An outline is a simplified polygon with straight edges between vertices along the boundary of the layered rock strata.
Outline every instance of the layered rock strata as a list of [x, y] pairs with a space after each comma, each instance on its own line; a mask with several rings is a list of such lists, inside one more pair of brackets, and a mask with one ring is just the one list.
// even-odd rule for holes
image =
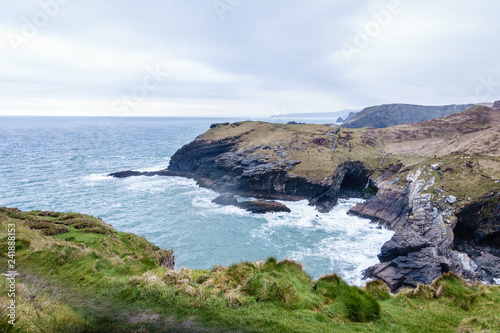
[[[481, 255], [474, 259], [467, 254], [473, 252], [473, 246], [469, 244], [468, 251], [460, 252], [455, 249], [457, 242], [453, 231], [461, 218], [460, 231], [466, 225], [464, 221], [466, 212], [477, 211], [476, 205], [455, 215], [457, 199], [438, 188], [433, 187], [435, 179], [426, 171], [424, 167], [407, 176], [407, 184], [404, 188], [395, 186], [385, 174], [377, 178], [374, 183], [380, 190], [372, 200], [359, 204], [351, 209], [350, 213], [372, 219], [396, 232], [392, 238], [384, 244], [378, 257], [381, 262], [365, 270], [366, 277], [379, 279], [385, 282], [393, 292], [405, 287], [416, 287], [419, 283], [428, 284], [445, 272], [452, 271], [472, 281], [480, 280], [489, 283], [495, 283], [495, 279], [500, 278], [500, 257], [496, 257], [494, 247], [498, 247], [500, 239], [495, 238], [496, 244], [490, 252], [485, 252], [485, 247], [481, 246]], [[477, 240], [499, 236], [500, 223], [498, 217], [500, 205], [495, 204], [496, 213], [486, 225], [489, 232], [486, 236], [482, 231], [476, 231]], [[484, 229], [471, 222], [471, 228], [477, 230]], [[392, 171], [397, 172], [401, 166], [395, 166]], [[470, 221], [478, 221], [476, 216]], [[461, 250], [466, 249], [463, 244]]]

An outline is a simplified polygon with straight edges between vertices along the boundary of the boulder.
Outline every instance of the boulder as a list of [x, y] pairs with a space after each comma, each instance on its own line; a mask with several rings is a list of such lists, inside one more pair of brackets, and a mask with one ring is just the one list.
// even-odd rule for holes
[[223, 193], [211, 202], [222, 205], [232, 205], [246, 210], [255, 213], [259, 214], [263, 214], [271, 212], [291, 212], [291, 210], [285, 205], [281, 203], [273, 201], [259, 200], [246, 201], [238, 202], [234, 195], [230, 193]]
[[263, 214], [271, 212], [291, 212], [291, 210], [285, 205], [281, 203], [273, 201], [259, 200], [254, 201], [249, 201], [239, 202], [238, 206], [247, 210], [248, 211], [259, 214]]

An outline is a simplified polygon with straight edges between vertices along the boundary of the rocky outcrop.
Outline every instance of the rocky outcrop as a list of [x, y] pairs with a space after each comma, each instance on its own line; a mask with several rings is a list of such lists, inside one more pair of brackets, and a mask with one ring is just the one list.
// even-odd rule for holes
[[474, 105], [473, 104], [461, 105], [433, 106], [428, 106], [405, 104], [386, 104], [388, 105], [373, 106], [364, 109], [353, 117], [346, 120], [341, 126], [350, 128], [373, 127], [380, 128], [429, 120], [460, 112]]
[[495, 101], [493, 105], [493, 108], [498, 109], [500, 109], [500, 99], [499, 101]]
[[488, 196], [482, 201], [469, 205], [462, 209], [456, 214], [457, 218], [457, 224], [454, 230], [454, 248], [469, 255], [476, 263], [484, 280], [489, 276], [500, 279], [500, 193], [496, 193]]
[[[366, 169], [362, 162], [345, 162], [332, 171], [332, 176], [330, 180], [320, 182], [304, 177], [296, 176], [290, 173], [294, 166], [302, 161], [284, 159], [272, 160], [255, 151], [260, 147], [249, 147], [245, 149], [237, 149], [238, 137], [232, 137], [227, 139], [215, 141], [196, 140], [182, 147], [172, 156], [168, 169], [152, 172], [140, 172], [130, 170], [109, 174], [109, 176], [120, 178], [134, 176], [181, 176], [195, 179], [200, 186], [210, 188], [220, 193], [228, 192], [239, 195], [266, 199], [291, 200], [299, 200], [306, 199], [321, 212], [328, 212], [337, 203], [339, 196], [360, 197], [366, 188], [372, 188], [369, 181], [370, 171]], [[259, 210], [254, 207], [248, 209]]]
[[291, 210], [285, 205], [281, 203], [273, 201], [260, 200], [242, 201], [238, 201], [233, 194], [229, 193], [223, 193], [211, 202], [222, 205], [232, 205], [244, 209], [253, 213], [262, 214], [273, 212], [291, 212]]
[[[494, 278], [500, 277], [491, 267], [500, 257], [495, 259], [491, 257], [482, 259], [490, 266], [489, 272], [485, 266], [482, 270], [481, 260], [475, 260], [466, 254], [455, 250], [453, 229], [456, 225], [460, 226], [458, 230], [471, 224], [464, 223], [455, 217], [455, 208], [456, 200], [450, 200], [450, 196], [446, 196], [443, 190], [435, 191], [432, 187], [434, 179], [429, 177], [426, 171], [419, 169], [414, 173], [409, 173], [407, 180], [407, 186], [403, 188], [394, 187], [387, 174], [383, 174], [374, 181], [379, 188], [378, 193], [372, 200], [359, 204], [349, 211], [354, 214], [375, 220], [395, 232], [392, 238], [384, 244], [378, 257], [381, 262], [369, 268], [364, 272], [367, 277], [379, 279], [387, 283], [390, 289], [394, 292], [404, 287], [416, 287], [419, 283], [428, 284], [445, 272], [452, 271], [470, 280], [480, 280], [488, 282], [494, 282]], [[496, 237], [498, 229], [490, 228], [490, 236]], [[477, 207], [465, 211], [475, 215]], [[495, 223], [486, 223], [489, 227], [493, 224], [498, 226], [497, 220]], [[462, 211], [458, 216], [465, 216], [466, 212]], [[392, 166], [392, 172], [399, 168]], [[471, 221], [476, 221], [477, 214]]]

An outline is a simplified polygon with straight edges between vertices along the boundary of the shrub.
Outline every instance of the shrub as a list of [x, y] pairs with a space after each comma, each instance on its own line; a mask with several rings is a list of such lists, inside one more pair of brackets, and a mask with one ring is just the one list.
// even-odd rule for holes
[[386, 300], [391, 298], [390, 291], [388, 287], [383, 281], [379, 280], [374, 280], [366, 283], [365, 288], [366, 291], [377, 299], [382, 300]]
[[315, 285], [316, 292], [324, 296], [334, 309], [336, 309], [346, 318], [351, 321], [360, 322], [367, 322], [380, 318], [380, 305], [374, 296], [363, 290], [354, 286], [350, 286], [342, 280], [340, 276], [334, 274], [321, 277]]
[[273, 302], [286, 307], [292, 308], [296, 307], [301, 300], [301, 298], [296, 289], [295, 286], [284, 278], [278, 275], [266, 272], [254, 274], [248, 278], [243, 287], [243, 291], [247, 292], [249, 295], [254, 296], [257, 301], [268, 302]]

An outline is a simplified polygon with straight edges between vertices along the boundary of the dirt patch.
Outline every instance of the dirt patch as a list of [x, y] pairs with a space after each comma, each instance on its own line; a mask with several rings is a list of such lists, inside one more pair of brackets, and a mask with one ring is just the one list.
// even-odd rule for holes
[[152, 322], [156, 321], [159, 319], [159, 315], [157, 314], [152, 314], [140, 313], [140, 314], [132, 316], [127, 319], [127, 323], [132, 324], [136, 324]]

